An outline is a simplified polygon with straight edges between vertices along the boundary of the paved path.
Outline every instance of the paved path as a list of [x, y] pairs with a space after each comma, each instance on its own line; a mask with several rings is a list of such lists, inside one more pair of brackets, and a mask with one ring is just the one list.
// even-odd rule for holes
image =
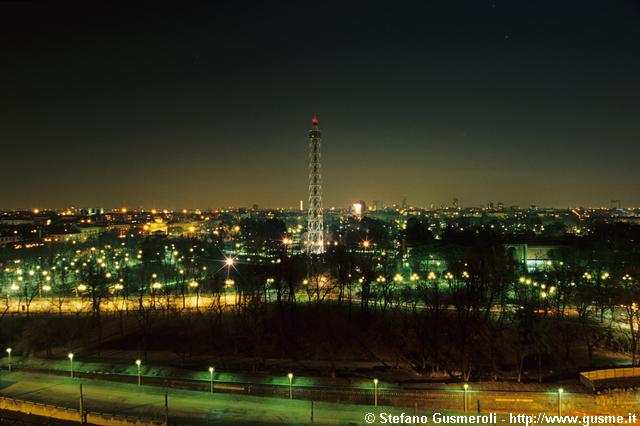
[[[0, 396], [76, 409], [79, 404], [79, 384], [83, 383], [85, 410], [95, 412], [145, 418], [149, 420], [164, 421], [165, 416], [164, 399], [165, 388], [161, 386], [138, 386], [133, 384], [94, 379], [83, 379], [45, 374], [22, 372], [2, 372], [0, 376]], [[311, 400], [293, 400], [228, 393], [216, 393], [170, 388], [168, 392], [169, 417], [172, 424], [274, 424], [298, 425], [311, 424]], [[400, 392], [396, 397], [393, 391], [384, 392], [387, 400], [398, 398], [411, 407], [415, 401], [417, 408], [403, 408], [384, 406], [361, 405], [321, 402], [314, 402], [314, 424], [327, 425], [364, 425], [364, 415], [370, 412], [403, 413], [413, 415], [416, 409], [418, 413], [428, 415], [436, 411], [463, 411], [464, 392], [426, 390], [420, 392], [415, 399], [409, 397], [409, 392]], [[499, 392], [488, 390], [477, 391], [470, 389], [468, 393], [469, 412], [476, 412], [478, 400], [482, 413], [493, 412], [503, 416], [509, 413], [523, 413], [533, 415], [539, 413], [556, 414], [558, 409], [557, 392]], [[601, 402], [593, 394], [565, 392], [562, 398], [562, 413], [567, 414], [625, 414], [637, 411], [639, 394], [631, 394]], [[302, 388], [293, 391], [301, 397]], [[342, 396], [339, 401], [348, 402]]]
[[[65, 378], [61, 377], [14, 372], [2, 374], [0, 382], [0, 395], [13, 398], [72, 408], [78, 407], [79, 391], [79, 384], [83, 383], [85, 409], [90, 411], [164, 420], [164, 388], [141, 386], [97, 380]], [[235, 395], [169, 389], [168, 394], [170, 422], [182, 424], [277, 424], [298, 425], [309, 424], [311, 416], [311, 402], [303, 401]], [[374, 409], [369, 406], [348, 405], [325, 403], [314, 403], [314, 424], [333, 425], [364, 424], [364, 415]], [[387, 412], [399, 414], [408, 410], [385, 407], [381, 409]]]

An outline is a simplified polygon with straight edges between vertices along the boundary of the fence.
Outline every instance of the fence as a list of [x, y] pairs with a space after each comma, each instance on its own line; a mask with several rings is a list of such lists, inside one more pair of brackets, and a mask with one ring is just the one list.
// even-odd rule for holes
[[[80, 410], [71, 408], [22, 400], [14, 398], [4, 397], [0, 397], [0, 409], [62, 420], [81, 423], [81, 418]], [[126, 426], [157, 426], [164, 425], [164, 422], [131, 416], [123, 416], [89, 411], [85, 411], [82, 422], [97, 425]]]
[[597, 370], [580, 373], [580, 381], [586, 386], [594, 391], [606, 388], [620, 388], [640, 386], [640, 367], [629, 367], [625, 368], [620, 368], [601, 370]]

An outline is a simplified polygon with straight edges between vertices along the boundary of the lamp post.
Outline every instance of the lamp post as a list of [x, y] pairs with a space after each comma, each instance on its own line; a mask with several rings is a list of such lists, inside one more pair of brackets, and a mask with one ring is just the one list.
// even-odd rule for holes
[[12, 347], [11, 349], [10, 347], [6, 349], [6, 351], [8, 355], [8, 371], [10, 372], [12, 371], [11, 362], [11, 357]]
[[68, 357], [70, 364], [70, 377], [72, 378], [74, 377], [73, 366], [73, 362], [74, 354], [70, 352], [69, 354], [68, 352]]
[[211, 366], [210, 366], [208, 370], [210, 374], [210, 392], [213, 393], [214, 383], [214, 376], [215, 368]]
[[468, 385], [466, 382], [463, 387], [464, 389], [464, 412], [466, 413], [468, 410], [468, 399], [467, 397]]
[[85, 424], [84, 408], [84, 406], [83, 387], [81, 383], [79, 386], [79, 394], [80, 392], [79, 399], [79, 404], [80, 422], [81, 424]]
[[558, 416], [562, 416], [562, 400], [563, 388], [559, 388], [558, 391]]
[[377, 378], [375, 378], [373, 379], [374, 389], [374, 406], [378, 407], [378, 382], [379, 382]]
[[289, 372], [288, 374], [289, 386], [289, 399], [292, 400], [292, 385], [293, 373]]
[[137, 369], [137, 383], [139, 387], [141, 384], [141, 360], [139, 359], [137, 359], [135, 363], [136, 363]]

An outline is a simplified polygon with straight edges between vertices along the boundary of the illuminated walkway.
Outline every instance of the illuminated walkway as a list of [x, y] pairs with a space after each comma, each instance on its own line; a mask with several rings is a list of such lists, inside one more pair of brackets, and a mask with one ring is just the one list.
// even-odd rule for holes
[[[0, 396], [78, 409], [79, 383], [83, 383], [84, 404], [85, 410], [96, 412], [123, 415], [159, 421], [163, 421], [165, 414], [163, 388], [109, 382], [99, 380], [75, 379], [26, 373], [3, 373], [0, 377]], [[169, 417], [171, 423], [176, 422], [182, 424], [286, 424], [295, 425], [309, 424], [311, 417], [311, 402], [269, 398], [169, 389], [168, 394]], [[373, 407], [324, 403], [314, 403], [314, 424], [330, 425], [347, 424], [364, 424], [364, 414], [373, 411]], [[384, 411], [397, 414], [407, 410], [385, 407]]]

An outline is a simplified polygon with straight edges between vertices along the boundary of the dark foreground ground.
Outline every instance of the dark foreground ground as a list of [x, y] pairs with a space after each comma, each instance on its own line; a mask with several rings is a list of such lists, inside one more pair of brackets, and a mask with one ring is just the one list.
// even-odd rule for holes
[[58, 426], [64, 426], [77, 424], [77, 422], [66, 421], [28, 414], [5, 410], [0, 410], [0, 425], [27, 426], [35, 425]]

